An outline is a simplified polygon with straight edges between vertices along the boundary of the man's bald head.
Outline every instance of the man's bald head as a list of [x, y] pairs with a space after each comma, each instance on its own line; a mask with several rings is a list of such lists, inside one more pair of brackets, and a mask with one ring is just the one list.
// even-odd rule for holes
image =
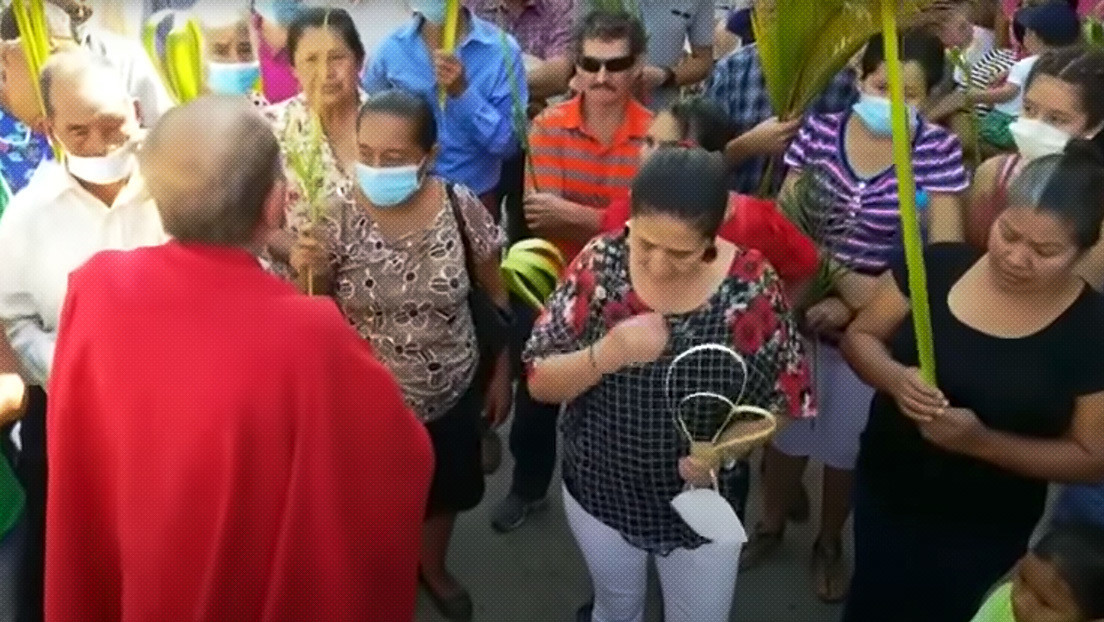
[[282, 171], [279, 145], [269, 125], [249, 102], [239, 97], [208, 95], [172, 109], [163, 115], [147, 136], [139, 153], [140, 167], [150, 193], [158, 206], [166, 232], [178, 240], [227, 245], [246, 245], [254, 240], [276, 202], [282, 200]]

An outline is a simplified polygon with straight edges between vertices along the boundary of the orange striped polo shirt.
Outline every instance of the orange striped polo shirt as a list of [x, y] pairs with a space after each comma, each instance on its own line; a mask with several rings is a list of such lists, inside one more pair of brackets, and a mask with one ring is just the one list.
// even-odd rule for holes
[[[638, 170], [641, 148], [653, 116], [647, 108], [632, 99], [628, 104], [622, 125], [617, 129], [612, 143], [604, 144], [584, 125], [581, 95], [546, 110], [533, 121], [528, 138], [534, 175], [526, 175], [526, 190], [553, 193], [573, 202], [604, 210], [611, 201], [628, 196], [632, 181]], [[582, 248], [583, 244], [572, 240], [549, 240], [558, 246], [568, 259], [573, 258]]]

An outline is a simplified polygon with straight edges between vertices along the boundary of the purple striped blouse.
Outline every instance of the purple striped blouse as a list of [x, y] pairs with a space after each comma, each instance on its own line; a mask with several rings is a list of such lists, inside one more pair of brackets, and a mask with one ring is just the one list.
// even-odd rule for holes
[[[825, 189], [834, 199], [835, 211], [825, 218], [825, 230], [817, 239], [838, 261], [862, 273], [878, 274], [886, 270], [890, 261], [901, 252], [898, 182], [893, 167], [871, 177], [863, 178], [856, 174], [847, 158], [844, 147], [845, 130], [852, 114], [849, 110], [842, 113], [815, 115], [808, 118], [785, 155], [785, 163], [795, 171], [814, 166], [825, 174]], [[964, 165], [961, 143], [958, 138], [943, 128], [921, 120], [912, 149], [912, 161], [917, 189], [926, 191], [930, 195], [960, 193], [969, 187], [969, 176]]]

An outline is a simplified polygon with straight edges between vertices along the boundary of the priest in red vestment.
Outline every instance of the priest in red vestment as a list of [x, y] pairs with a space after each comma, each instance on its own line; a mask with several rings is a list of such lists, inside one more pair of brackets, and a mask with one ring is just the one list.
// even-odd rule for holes
[[433, 464], [432, 448], [423, 426], [405, 406], [397, 385], [329, 299], [305, 297], [263, 270], [251, 245], [282, 225], [285, 191], [277, 143], [265, 121], [240, 98], [205, 97], [168, 112], [151, 132], [140, 153], [141, 170], [173, 241], [162, 247], [98, 254], [70, 276], [49, 389], [47, 537], [45, 603], [47, 622], [409, 621], [413, 619], [420, 538]]

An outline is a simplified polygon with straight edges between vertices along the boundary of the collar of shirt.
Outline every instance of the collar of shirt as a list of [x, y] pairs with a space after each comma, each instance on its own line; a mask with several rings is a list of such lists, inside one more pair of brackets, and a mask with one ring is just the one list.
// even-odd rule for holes
[[[653, 118], [652, 112], [634, 99], [630, 99], [626, 107], [622, 124], [617, 129], [612, 146], [620, 145], [630, 141], [643, 139], [646, 135]], [[549, 127], [577, 131], [597, 140], [585, 125], [583, 117], [583, 100], [584, 94], [580, 94], [560, 105], [546, 111], [545, 121]]]
[[82, 203], [97, 204], [106, 210], [122, 205], [145, 201], [150, 199], [143, 182], [136, 168], [110, 207], [105, 205], [84, 188], [77, 180], [61, 163], [50, 161], [41, 164], [32, 177], [27, 187], [29, 191], [33, 188], [37, 201], [54, 202], [74, 193], [83, 195]]
[[[463, 40], [457, 42], [457, 49], [463, 48], [474, 42], [494, 46], [496, 50], [500, 44], [500, 36], [496, 27], [488, 22], [477, 18], [466, 8], [462, 8], [468, 19], [468, 27], [466, 36]], [[413, 20], [399, 31], [398, 38], [410, 41], [420, 37], [422, 27], [426, 20], [423, 16], [416, 14]]]

